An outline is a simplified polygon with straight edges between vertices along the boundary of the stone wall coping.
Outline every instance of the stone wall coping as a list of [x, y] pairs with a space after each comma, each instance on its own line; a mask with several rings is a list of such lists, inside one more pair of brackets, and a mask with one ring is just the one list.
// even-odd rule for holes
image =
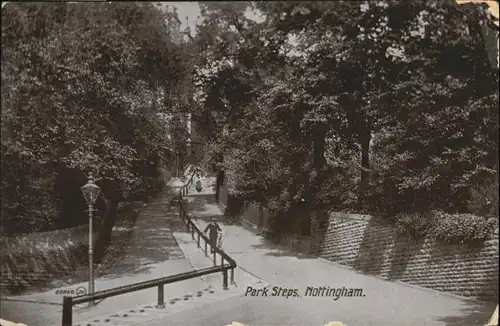
[[374, 218], [373, 217], [372, 215], [364, 214], [347, 213], [337, 212], [330, 212], [329, 215], [330, 218], [346, 220], [352, 220], [365, 221], [369, 221]]

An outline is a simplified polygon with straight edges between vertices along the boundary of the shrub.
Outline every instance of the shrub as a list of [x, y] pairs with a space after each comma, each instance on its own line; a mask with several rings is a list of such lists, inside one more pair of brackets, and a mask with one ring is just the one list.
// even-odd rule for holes
[[447, 243], [452, 243], [479, 242], [486, 240], [490, 235], [498, 223], [495, 218], [484, 217], [471, 214], [450, 214], [442, 212], [433, 212], [433, 224], [430, 230], [430, 235]]
[[429, 229], [431, 225], [429, 214], [415, 213], [402, 213], [396, 215], [395, 220], [395, 226], [398, 233], [412, 236], [417, 237], [425, 237], [429, 233]]
[[448, 243], [475, 243], [484, 241], [489, 237], [498, 223], [496, 218], [488, 217], [484, 217], [472, 214], [451, 214], [440, 211], [434, 211], [427, 213], [404, 213], [396, 215], [394, 219], [395, 227], [398, 233], [421, 237], [427, 236]]

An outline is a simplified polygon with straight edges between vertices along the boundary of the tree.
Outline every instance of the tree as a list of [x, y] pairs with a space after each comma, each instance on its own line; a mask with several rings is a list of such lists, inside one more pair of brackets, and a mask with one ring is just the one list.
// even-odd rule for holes
[[[427, 196], [433, 207], [449, 207], [452, 202], [465, 199], [474, 182], [471, 178], [463, 191], [455, 191], [455, 186], [462, 175], [471, 173], [471, 166], [477, 163], [491, 171], [491, 158], [497, 146], [487, 129], [491, 128], [497, 99], [494, 88], [477, 86], [496, 84], [499, 75], [488, 66], [480, 27], [487, 17], [483, 11], [477, 11], [472, 7], [459, 7], [452, 1], [434, 2], [368, 1], [304, 2], [259, 2], [255, 5], [265, 16], [264, 22], [243, 25], [232, 32], [233, 38], [215, 40], [218, 57], [231, 58], [231, 66], [218, 76], [223, 80], [216, 84], [206, 80], [205, 85], [234, 85], [233, 76], [252, 76], [256, 82], [246, 84], [254, 95], [243, 104], [222, 101], [238, 91], [225, 86], [226, 93], [214, 95], [227, 113], [221, 120], [233, 131], [217, 138], [233, 149], [231, 167], [240, 172], [239, 186], [249, 198], [266, 197], [285, 198], [282, 208], [288, 211], [292, 202], [302, 197], [313, 206], [326, 209], [338, 200], [321, 193], [331, 188], [356, 190], [357, 209], [372, 210], [385, 201], [389, 207], [395, 200], [413, 210], [425, 201], [415, 185], [430, 183], [425, 192], [429, 194], [446, 189], [443, 201]], [[468, 125], [475, 126], [478, 134], [456, 148], [453, 176], [431, 180], [429, 174], [442, 173], [446, 165], [436, 170], [430, 168], [431, 162], [422, 158], [436, 155], [456, 140], [454, 135], [429, 129], [423, 113], [433, 120], [468, 130]], [[355, 153], [361, 172], [359, 181], [348, 175], [340, 177], [339, 168], [331, 164], [332, 159], [345, 166], [348, 153]], [[261, 161], [263, 169], [272, 165], [279, 177], [255, 173], [257, 161]], [[408, 152], [419, 155], [411, 156], [414, 166], [395, 164]], [[469, 123], [471, 113], [487, 121]], [[223, 22], [235, 22], [220, 13], [216, 18]], [[276, 183], [275, 192], [264, 186], [271, 180]], [[291, 181], [286, 185], [277, 186], [286, 175]], [[257, 146], [258, 138], [267, 144], [264, 149]], [[403, 188], [412, 189], [411, 194], [400, 195]], [[415, 147], [417, 143], [436, 145], [431, 147]], [[267, 134], [256, 127], [263, 123]], [[349, 188], [338, 183], [353, 183]], [[395, 195], [389, 198], [383, 197], [382, 193]], [[388, 173], [380, 177], [380, 168]], [[248, 58], [244, 53], [252, 53], [253, 58]], [[336, 156], [327, 159], [327, 152]], [[209, 111], [217, 106], [208, 104]], [[276, 160], [275, 153], [284, 159]], [[286, 155], [287, 150], [297, 155]], [[260, 136], [247, 136], [250, 132]]]
[[[116, 209], [121, 201], [134, 199], [147, 192], [157, 178], [157, 168], [170, 143], [165, 135], [163, 121], [158, 118], [160, 113], [168, 113], [170, 108], [163, 105], [169, 90], [183, 82], [185, 68], [181, 48], [172, 42], [169, 30], [165, 27], [163, 14], [150, 4], [108, 2], [88, 4], [69, 3], [51, 4], [35, 4], [11, 3], [2, 9], [2, 131], [6, 132], [2, 137], [2, 164], [14, 167], [21, 158], [36, 170], [45, 169], [57, 180], [44, 184], [44, 191], [50, 194], [53, 188], [52, 203], [59, 197], [64, 202], [55, 209], [61, 210], [66, 219], [77, 213], [84, 202], [77, 186], [85, 182], [87, 172], [94, 172], [106, 198], [107, 208], [98, 242], [100, 248], [107, 242], [116, 216]], [[17, 180], [2, 179], [16, 189]], [[19, 216], [19, 211], [9, 211], [6, 215]], [[37, 174], [30, 173], [30, 178], [39, 178]]]

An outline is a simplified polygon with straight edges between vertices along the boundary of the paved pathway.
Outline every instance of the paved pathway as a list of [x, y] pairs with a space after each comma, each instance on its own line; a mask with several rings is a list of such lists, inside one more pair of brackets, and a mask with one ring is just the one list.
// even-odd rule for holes
[[[132, 236], [125, 250], [124, 259], [111, 265], [107, 265], [107, 273], [96, 279], [95, 284], [96, 291], [103, 290], [126, 284], [129, 284], [192, 270], [191, 264], [187, 261], [172, 234], [183, 227], [177, 215], [177, 207], [170, 204], [171, 197], [166, 191], [150, 203], [144, 205], [133, 229]], [[2, 298], [0, 314], [7, 319], [20, 321], [30, 326], [41, 326], [55, 324], [59, 324], [61, 320], [61, 309], [62, 295], [56, 293], [56, 288], [44, 292], [7, 298]], [[81, 309], [75, 308], [75, 320], [88, 319], [121, 309], [135, 308], [139, 303], [152, 303], [156, 297], [156, 289], [150, 289], [105, 300], [92, 309]], [[170, 285], [166, 287], [166, 293], [174, 295], [181, 293], [182, 295], [206, 287], [201, 280], [191, 280]], [[74, 290], [81, 286], [87, 288], [87, 283], [79, 283], [57, 289]]]
[[[235, 277], [236, 285], [225, 291], [221, 289], [221, 275], [215, 275], [172, 284], [165, 287], [167, 307], [163, 309], [155, 309], [156, 288], [104, 300], [95, 308], [75, 307], [75, 325], [145, 325], [152, 326], [175, 325], [228, 325], [234, 320], [250, 325], [322, 325], [330, 321], [341, 321], [349, 326], [372, 325], [398, 326], [409, 325], [444, 325], [448, 326], [469, 325], [484, 325], [490, 317], [494, 306], [359, 274], [343, 266], [315, 258], [297, 255], [281, 247], [275, 246], [242, 227], [226, 222], [220, 209], [213, 201], [213, 195], [206, 189], [200, 194], [193, 192], [188, 199], [188, 211], [200, 228], [204, 227], [209, 219], [217, 218], [224, 231], [223, 248], [239, 265]], [[157, 214], [153, 211], [146, 212], [138, 223], [136, 238], [130, 245], [131, 256], [123, 262], [125, 268], [123, 274], [117, 269], [115, 278], [97, 280], [97, 290], [186, 271], [211, 265], [211, 260], [204, 255], [180, 224], [176, 207], [168, 205], [167, 196], [163, 196], [151, 206], [162, 209], [166, 214]], [[60, 325], [60, 306], [47, 306], [43, 309], [24, 303], [19, 314], [6, 319], [21, 321], [31, 326]], [[330, 297], [305, 297], [306, 287], [322, 287], [338, 288], [362, 288], [364, 296], [358, 297], [341, 297], [336, 300]], [[256, 289], [268, 288], [268, 294], [272, 293], [274, 287], [297, 289], [297, 297], [245, 296], [248, 287]], [[53, 291], [20, 299], [43, 299], [47, 301], [60, 301]], [[170, 244], [163, 247], [159, 243]]]
[[[135, 307], [135, 309], [124, 309], [112, 314], [103, 317], [91, 319], [80, 324], [83, 325], [101, 326], [108, 325], [137, 325], [135, 326], [148, 325], [157, 320], [161, 320], [168, 325], [176, 325], [165, 322], [169, 320], [171, 315], [182, 311], [188, 311], [196, 308], [200, 308], [235, 298], [240, 297], [246, 286], [252, 286], [256, 288], [262, 288], [268, 285], [264, 281], [238, 269], [235, 272], [236, 285], [230, 285], [228, 290], [223, 290], [222, 285], [222, 274], [213, 274], [201, 277], [202, 286], [184, 294], [177, 294], [177, 297], [171, 295], [166, 302], [166, 307], [163, 309], [155, 309], [153, 303], [146, 305]], [[212, 257], [206, 257], [202, 248], [198, 248], [196, 242], [192, 239], [191, 234], [184, 232], [175, 232], [174, 235], [191, 266], [195, 269], [200, 269], [213, 266]], [[167, 287], [166, 293], [170, 292]]]
[[[344, 266], [320, 259], [297, 255], [281, 247], [271, 245], [260, 237], [240, 226], [225, 223], [222, 213], [211, 197], [203, 196], [191, 196], [189, 206], [189, 212], [198, 217], [196, 221], [202, 228], [210, 218], [217, 217], [224, 232], [223, 249], [238, 262], [241, 269], [267, 282], [271, 289], [277, 287], [297, 289], [299, 297], [245, 296], [245, 286], [240, 284], [241, 292], [239, 296], [220, 302], [183, 312], [173, 314], [164, 319], [160, 318], [147, 324], [151, 326], [171, 325], [229, 325], [233, 320], [249, 325], [323, 325], [330, 321], [341, 321], [350, 326], [371, 325], [375, 326], [434, 325], [456, 326], [463, 325], [473, 326], [486, 324], [495, 308], [492, 304], [482, 303], [403, 284], [391, 282], [360, 274]], [[334, 288], [362, 288], [364, 297], [340, 297], [337, 301], [330, 297], [306, 297], [305, 292], [308, 286], [317, 287], [324, 286]]]
[[[187, 233], [178, 215], [178, 207], [173, 203], [171, 194], [166, 191], [151, 203], [145, 204], [133, 229], [132, 236], [124, 251], [124, 260], [111, 264], [105, 260], [107, 273], [101, 277], [97, 278], [95, 283], [97, 291], [180, 273], [212, 265], [212, 260], [206, 257]], [[110, 298], [99, 302], [97, 306], [90, 308], [85, 304], [74, 307], [74, 325], [93, 325], [127, 325], [135, 323], [142, 325], [152, 318], [160, 318], [170, 314], [223, 300], [241, 294], [240, 288], [233, 286], [228, 290], [222, 290], [222, 275], [210, 275], [201, 278], [178, 282], [165, 286], [165, 296], [166, 308], [156, 309], [157, 288], [154, 288]], [[81, 286], [87, 288], [87, 283], [79, 283], [47, 291], [2, 299], [1, 316], [11, 320], [21, 321], [30, 326], [60, 325], [62, 314], [62, 295], [57, 294], [55, 290], [74, 290]], [[243, 282], [259, 287], [263, 286], [260, 280], [236, 270], [236, 277]], [[209, 191], [206, 187], [202, 193]]]

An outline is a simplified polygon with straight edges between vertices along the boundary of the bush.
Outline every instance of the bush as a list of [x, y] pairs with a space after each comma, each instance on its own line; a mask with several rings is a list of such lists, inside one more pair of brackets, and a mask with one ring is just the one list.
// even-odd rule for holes
[[430, 235], [447, 243], [459, 243], [484, 241], [490, 236], [497, 224], [496, 219], [469, 214], [451, 214], [440, 212], [433, 212], [433, 224], [430, 230]]
[[398, 233], [421, 237], [427, 236], [448, 243], [474, 243], [481, 242], [487, 239], [498, 225], [497, 219], [490, 217], [484, 217], [471, 214], [451, 214], [440, 211], [434, 211], [427, 213], [405, 213], [396, 215], [394, 219], [395, 226]]
[[499, 212], [499, 194], [498, 183], [496, 178], [493, 179], [480, 186], [477, 186], [471, 189], [470, 194], [470, 198], [468, 202], [468, 208], [470, 212], [477, 215], [486, 216], [498, 216]]
[[395, 226], [398, 233], [412, 236], [417, 237], [424, 237], [428, 235], [431, 222], [428, 214], [416, 213], [402, 213], [395, 216]]

